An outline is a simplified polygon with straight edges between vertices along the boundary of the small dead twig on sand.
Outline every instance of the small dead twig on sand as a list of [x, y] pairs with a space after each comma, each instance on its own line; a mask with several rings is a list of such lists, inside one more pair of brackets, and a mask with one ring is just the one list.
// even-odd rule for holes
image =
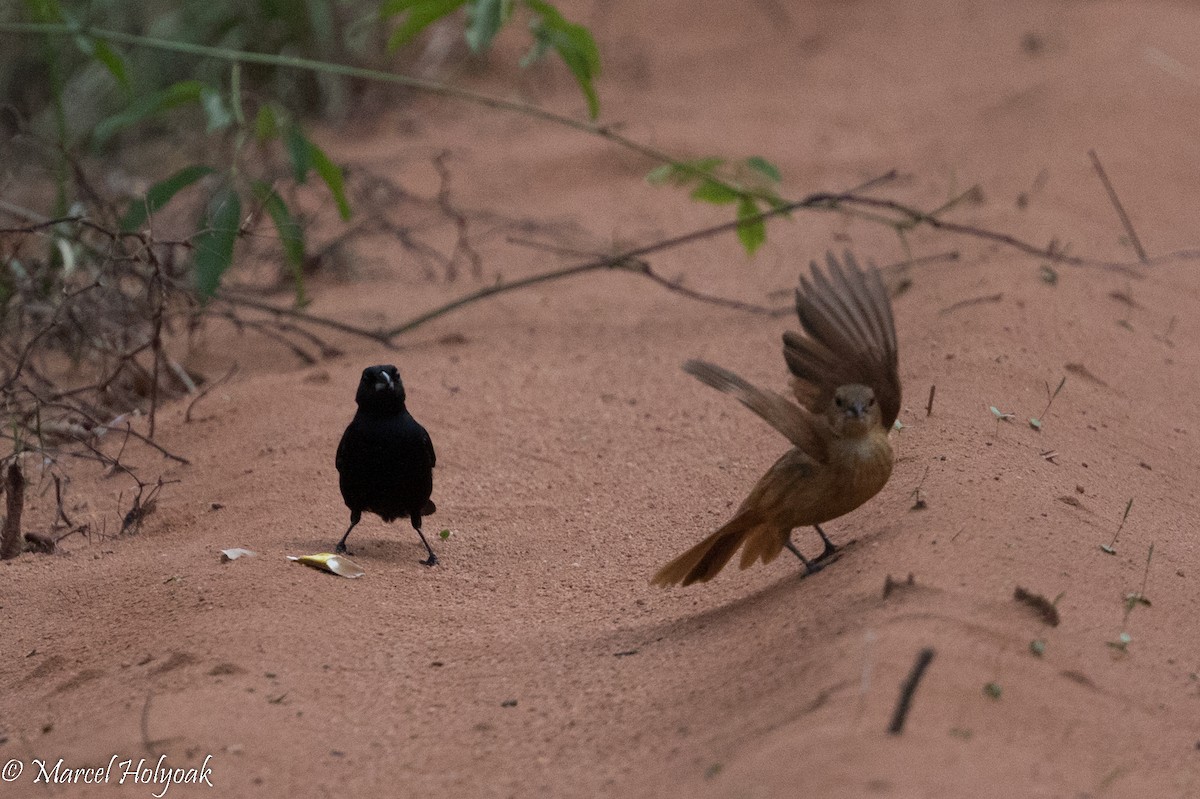
[[1003, 298], [1003, 293], [996, 293], [989, 295], [966, 299], [955, 303], [939, 310], [937, 315], [942, 316], [947, 315], [961, 309], [977, 305], [995, 303], [1001, 302]]
[[24, 504], [24, 496], [25, 480], [18, 462], [15, 458], [9, 463], [5, 473], [3, 489], [6, 499], [6, 515], [3, 525], [0, 529], [0, 561], [17, 557], [23, 549], [23, 543], [21, 535], [21, 521]]
[[1095, 151], [1089, 149], [1088, 154], [1099, 177], [1119, 218], [1140, 261], [1144, 264], [1148, 263], [1149, 259], [1131, 222]]
[[237, 372], [238, 368], [237, 363], [234, 363], [228, 371], [219, 379], [210, 383], [193, 398], [189, 404], [185, 412], [185, 423], [190, 423], [192, 420], [192, 412], [196, 404], [205, 397], [212, 391], [223, 384]]
[[901, 687], [901, 691], [888, 729], [889, 733], [895, 735], [901, 734], [908, 714], [915, 691], [927, 668], [935, 656], [935, 650], [929, 646], [919, 652], [912, 668], [907, 678]]

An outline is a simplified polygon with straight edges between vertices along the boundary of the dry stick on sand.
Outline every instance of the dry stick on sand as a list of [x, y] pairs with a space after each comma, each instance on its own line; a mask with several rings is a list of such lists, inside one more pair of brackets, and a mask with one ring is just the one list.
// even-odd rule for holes
[[1133, 226], [1131, 221], [1117, 195], [1095, 151], [1089, 149], [1088, 154], [1098, 175], [1121, 222], [1140, 261], [1144, 264], [1150, 262]]
[[192, 412], [196, 404], [212, 391], [223, 384], [238, 371], [238, 364], [235, 362], [227, 372], [222, 377], [206, 386], [190, 402], [185, 412], [185, 423], [190, 423], [192, 420]]
[[[1069, 256], [1054, 246], [1039, 247], [1010, 235], [976, 226], [943, 220], [936, 212], [929, 213], [896, 201], [866, 196], [862, 192], [895, 179], [898, 173], [893, 170], [844, 193], [824, 192], [814, 194], [743, 219], [712, 226], [580, 264], [506, 283], [499, 283], [477, 290], [386, 330], [371, 330], [290, 308], [282, 308], [222, 290], [217, 296], [227, 303], [334, 329], [393, 347], [395, 338], [452, 311], [494, 295], [602, 269], [623, 269], [633, 274], [640, 274], [674, 291], [688, 292], [644, 266], [640, 257], [736, 230], [740, 225], [751, 224], [797, 210], [837, 211], [854, 215], [868, 215], [880, 222], [910, 228], [924, 224], [939, 230], [1001, 244], [1027, 254], [1068, 266], [1097, 268], [1137, 275], [1134, 264]], [[1188, 249], [1141, 262], [1146, 265], [1178, 258], [1200, 259], [1200, 249]], [[899, 216], [896, 220], [883, 218], [862, 209], [888, 212]], [[697, 294], [695, 298], [711, 302], [719, 299]], [[720, 300], [721, 304], [733, 304], [733, 300]]]
[[919, 652], [909, 675], [902, 685], [900, 694], [888, 730], [890, 734], [897, 735], [901, 734], [916, 689], [924, 673], [935, 655], [934, 648], [926, 647]]
[[14, 459], [7, 467], [4, 483], [4, 491], [6, 498], [6, 516], [0, 532], [0, 561], [17, 557], [23, 549], [21, 534], [21, 521], [23, 506], [25, 481], [18, 462]]
[[[871, 197], [860, 193], [873, 186], [894, 179], [897, 174], [894, 170], [845, 193], [815, 193], [801, 200], [785, 204], [746, 218], [705, 228], [562, 269], [506, 283], [498, 283], [470, 293], [385, 331], [364, 333], [369, 337], [392, 344], [392, 339], [462, 307], [497, 294], [559, 279], [604, 269], [621, 269], [661, 281], [658, 276], [638, 266], [644, 256], [733, 231], [742, 225], [751, 224], [796, 210], [830, 210], [861, 214], [858, 208], [869, 208], [891, 212], [900, 216], [900, 220], [878, 220], [898, 226], [914, 227], [923, 223], [939, 230], [999, 243], [1024, 253], [1064, 265], [1095, 268], [1140, 275], [1135, 269], [1139, 264], [1099, 260], [1067, 255], [1052, 247], [1039, 247], [1010, 235], [971, 225], [952, 222], [895, 201]], [[1200, 259], [1200, 250], [1182, 250], [1161, 258], [1142, 262], [1146, 264], [1177, 258]], [[983, 302], [1000, 301], [1000, 297], [993, 295], [976, 301]], [[666, 283], [668, 288], [679, 290], [674, 284]], [[948, 312], [962, 306], [953, 306], [942, 312]]]

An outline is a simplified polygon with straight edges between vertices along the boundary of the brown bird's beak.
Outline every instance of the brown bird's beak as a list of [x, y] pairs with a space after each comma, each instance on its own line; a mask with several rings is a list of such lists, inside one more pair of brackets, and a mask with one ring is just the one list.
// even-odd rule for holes
[[868, 406], [860, 402], [852, 402], [846, 409], [846, 414], [860, 420], [865, 418], [868, 410]]

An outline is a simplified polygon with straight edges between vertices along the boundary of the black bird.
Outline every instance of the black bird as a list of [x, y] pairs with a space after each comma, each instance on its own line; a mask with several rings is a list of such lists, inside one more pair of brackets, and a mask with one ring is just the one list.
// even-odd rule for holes
[[402, 517], [408, 517], [428, 551], [428, 559], [420, 562], [428, 566], [436, 565], [437, 558], [421, 531], [422, 516], [434, 513], [436, 508], [430, 498], [432, 491], [432, 470], [437, 459], [429, 434], [408, 412], [405, 406], [405, 391], [396, 367], [392, 365], [377, 365], [364, 369], [356, 395], [357, 413], [346, 429], [338, 446], [335, 463], [339, 474], [339, 485], [345, 503], [351, 512], [350, 526], [335, 548], [338, 553], [346, 552], [346, 539], [366, 511], [375, 513], [387, 523]]

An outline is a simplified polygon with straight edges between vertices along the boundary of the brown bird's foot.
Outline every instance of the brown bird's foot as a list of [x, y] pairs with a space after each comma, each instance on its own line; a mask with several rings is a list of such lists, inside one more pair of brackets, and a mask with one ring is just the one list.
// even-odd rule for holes
[[810, 560], [803, 555], [790, 539], [790, 536], [785, 542], [785, 546], [804, 564], [806, 571], [806, 575], [810, 575], [822, 569], [826, 564], [819, 559], [815, 561]]
[[824, 548], [821, 554], [817, 557], [816, 562], [821, 563], [826, 562], [833, 558], [835, 554], [839, 552], [840, 548], [834, 545], [819, 525], [813, 525], [824, 543]]

